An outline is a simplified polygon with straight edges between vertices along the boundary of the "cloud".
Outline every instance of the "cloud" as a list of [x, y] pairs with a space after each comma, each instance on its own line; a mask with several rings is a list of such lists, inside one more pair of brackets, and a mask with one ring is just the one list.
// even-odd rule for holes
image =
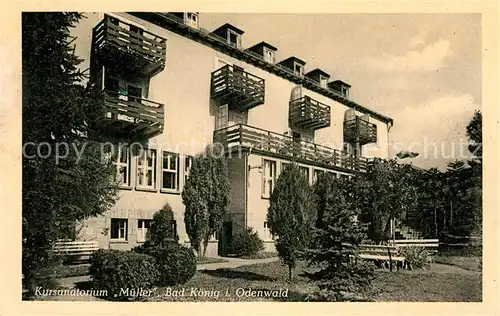
[[365, 58], [363, 61], [365, 65], [369, 66], [381, 71], [390, 72], [400, 72], [404, 71], [415, 72], [432, 72], [441, 69], [444, 65], [445, 58], [451, 55], [450, 42], [445, 40], [440, 39], [434, 43], [430, 44], [419, 50], [410, 50], [403, 55], [397, 54], [396, 55], [384, 54], [378, 58]]
[[409, 40], [409, 45], [411, 48], [415, 48], [424, 44], [425, 44], [425, 40], [431, 29], [430, 28], [428, 25], [424, 25], [416, 35]]
[[395, 124], [390, 133], [390, 137], [391, 141], [398, 144], [397, 150], [409, 150], [421, 153], [419, 157], [414, 160], [422, 165], [437, 165], [441, 167], [445, 167], [448, 161], [456, 159], [464, 159], [465, 156], [470, 156], [466, 146], [468, 139], [466, 133], [466, 127], [470, 121], [475, 110], [481, 109], [481, 106], [475, 103], [473, 97], [467, 94], [461, 95], [450, 94], [443, 96], [437, 97], [422, 104], [406, 108], [394, 116]]

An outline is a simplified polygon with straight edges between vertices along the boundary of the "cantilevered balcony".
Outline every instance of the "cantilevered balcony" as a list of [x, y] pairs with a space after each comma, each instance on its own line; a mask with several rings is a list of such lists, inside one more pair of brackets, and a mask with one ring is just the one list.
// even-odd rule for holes
[[329, 106], [313, 99], [308, 96], [303, 97], [289, 102], [289, 122], [291, 126], [314, 130], [330, 126], [331, 120], [330, 112], [331, 110]]
[[107, 16], [93, 29], [92, 45], [93, 64], [105, 65], [116, 72], [125, 74], [140, 75], [151, 77], [164, 70], [166, 58], [166, 40], [152, 33], [146, 31], [138, 27], [123, 22], [113, 17]]
[[248, 110], [264, 103], [265, 87], [265, 80], [242, 70], [241, 68], [227, 65], [213, 72], [211, 76], [211, 96], [219, 105], [227, 104], [230, 109], [238, 111]]
[[150, 138], [162, 133], [164, 124], [164, 105], [159, 103], [113, 91], [105, 90], [101, 94], [104, 104], [105, 118], [103, 127], [101, 125], [101, 132], [111, 136], [131, 138], [135, 137], [146, 138]]
[[371, 123], [358, 117], [357, 118], [350, 120], [344, 122], [344, 142], [354, 143], [358, 143], [358, 141], [360, 145], [377, 142], [377, 128], [376, 124]]
[[214, 132], [214, 143], [221, 144], [227, 151], [236, 150], [239, 148], [246, 148], [254, 152], [298, 162], [314, 164], [328, 168], [337, 169], [345, 171], [362, 171], [366, 170], [369, 160], [363, 157], [357, 157], [332, 148], [309, 142], [296, 140], [291, 137], [242, 124], [237, 124]]

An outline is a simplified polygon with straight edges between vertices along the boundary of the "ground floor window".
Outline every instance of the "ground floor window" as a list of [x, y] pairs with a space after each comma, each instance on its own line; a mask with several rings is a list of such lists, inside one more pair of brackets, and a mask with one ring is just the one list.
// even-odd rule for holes
[[266, 220], [264, 223], [264, 240], [275, 240], [274, 235], [271, 234], [269, 227], [269, 224]]
[[122, 219], [112, 218], [111, 221], [111, 239], [116, 240], [127, 240], [127, 232], [128, 220], [126, 219]]
[[140, 219], [138, 220], [137, 235], [137, 242], [144, 242], [146, 241], [148, 237], [148, 233], [152, 220], [148, 219]]

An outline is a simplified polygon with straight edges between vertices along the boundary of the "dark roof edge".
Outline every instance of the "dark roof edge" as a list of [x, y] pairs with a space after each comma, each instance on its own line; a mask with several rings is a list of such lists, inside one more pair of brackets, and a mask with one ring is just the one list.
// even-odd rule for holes
[[256, 47], [262, 46], [265, 47], [269, 48], [275, 51], [279, 50], [274, 46], [264, 41], [262, 41], [258, 43], [248, 48], [246, 48], [250, 50]]
[[166, 29], [185, 37], [202, 43], [234, 58], [250, 63], [256, 67], [267, 71], [297, 84], [301, 84], [305, 87], [365, 114], [368, 114], [377, 119], [387, 124], [393, 125], [394, 119], [367, 108], [353, 101], [346, 98], [339, 93], [331, 90], [320, 87], [316, 82], [307, 77], [303, 78], [294, 74], [281, 65], [265, 62], [262, 57], [255, 54], [251, 54], [244, 49], [239, 49], [228, 44], [222, 39], [213, 38], [215, 35], [208, 31], [201, 29], [191, 28], [175, 17], [171, 18], [166, 13], [150, 12], [125, 12], [127, 13]]

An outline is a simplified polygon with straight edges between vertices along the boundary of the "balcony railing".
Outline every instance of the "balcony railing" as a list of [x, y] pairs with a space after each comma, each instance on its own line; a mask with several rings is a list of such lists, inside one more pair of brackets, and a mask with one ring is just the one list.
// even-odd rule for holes
[[366, 170], [369, 160], [368, 158], [354, 156], [332, 148], [301, 140], [296, 140], [291, 137], [242, 124], [237, 124], [214, 132], [214, 142], [221, 144], [224, 148], [228, 149], [239, 146], [248, 148], [252, 150], [278, 156], [282, 158], [307, 163], [314, 163], [329, 168], [335, 167], [355, 171], [362, 171]]
[[355, 119], [349, 120], [344, 122], [344, 142], [355, 143], [359, 142], [360, 145], [377, 142], [377, 128], [376, 124], [368, 122], [358, 117]]
[[227, 65], [213, 72], [211, 78], [211, 97], [220, 104], [228, 104], [229, 108], [236, 110], [247, 110], [264, 103], [265, 87], [265, 80], [235, 67]]
[[106, 90], [101, 92], [106, 114], [106, 120], [108, 123], [104, 128], [104, 132], [112, 132], [113, 135], [130, 137], [138, 135], [149, 138], [162, 133], [164, 124], [164, 105], [159, 103], [141, 98], [128, 95], [118, 92]]
[[289, 102], [289, 121], [294, 126], [310, 129], [317, 129], [330, 126], [331, 122], [331, 110], [329, 106], [313, 99], [308, 96], [303, 97]]
[[166, 58], [166, 40], [154, 34], [126, 23], [119, 21], [120, 25], [113, 23], [110, 17], [106, 16], [93, 30], [93, 53], [102, 61], [108, 64], [108, 66], [117, 68], [118, 70], [127, 71], [144, 75], [152, 76], [164, 70]]

